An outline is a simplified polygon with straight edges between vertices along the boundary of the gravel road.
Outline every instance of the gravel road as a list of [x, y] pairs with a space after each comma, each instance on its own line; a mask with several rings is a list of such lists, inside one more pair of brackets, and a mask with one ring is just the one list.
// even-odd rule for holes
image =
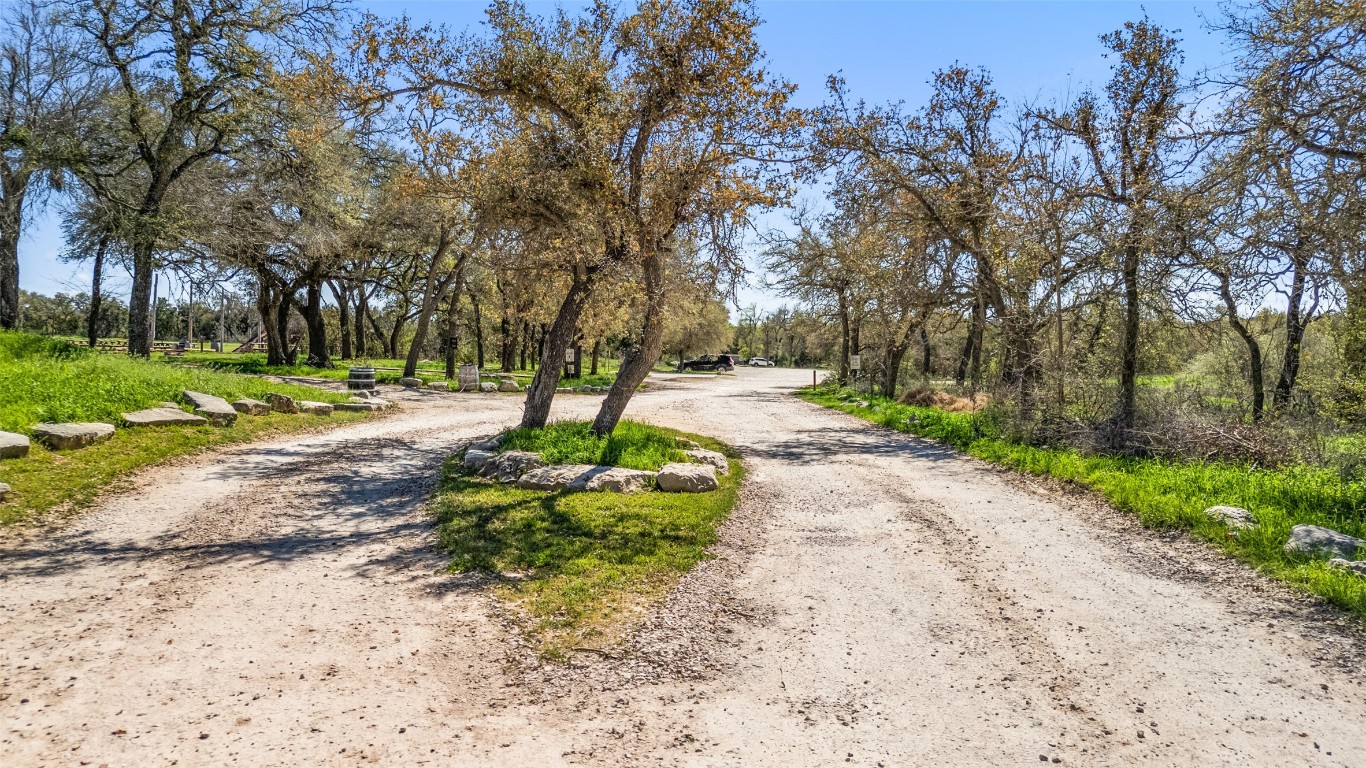
[[[738, 448], [751, 474], [712, 558], [688, 575], [616, 655], [584, 654], [570, 665], [542, 666], [529, 654], [480, 580], [445, 574], [422, 507], [442, 458], [461, 443], [517, 421], [520, 397], [409, 392], [399, 414], [329, 432], [234, 448], [155, 470], [61, 529], [8, 534], [0, 549], [0, 766], [412, 766], [730, 766], [1111, 765], [1366, 766], [1366, 631], [1336, 611], [1282, 588], [1180, 536], [1150, 533], [1083, 495], [1048, 489], [938, 447], [803, 403], [790, 395], [811, 373], [778, 369], [716, 377], [661, 377], [632, 403], [629, 416], [719, 437]], [[566, 395], [555, 402], [558, 417], [591, 416], [598, 398]]]

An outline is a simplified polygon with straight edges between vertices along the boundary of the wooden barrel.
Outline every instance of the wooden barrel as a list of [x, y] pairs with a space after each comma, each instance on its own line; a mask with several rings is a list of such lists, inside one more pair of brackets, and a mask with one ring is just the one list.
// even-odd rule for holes
[[375, 389], [376, 385], [375, 378], [375, 369], [372, 367], [364, 367], [360, 368], [350, 368], [346, 387], [350, 390], [370, 390]]
[[476, 365], [468, 364], [462, 364], [459, 369], [457, 380], [460, 391], [468, 391], [479, 389], [480, 379], [479, 370]]

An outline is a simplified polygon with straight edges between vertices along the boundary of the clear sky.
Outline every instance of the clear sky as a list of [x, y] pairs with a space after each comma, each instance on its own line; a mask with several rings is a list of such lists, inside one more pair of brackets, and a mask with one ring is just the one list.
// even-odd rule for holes
[[[914, 106], [926, 99], [931, 72], [958, 63], [989, 68], [1003, 97], [1010, 102], [1058, 100], [1089, 85], [1098, 87], [1107, 79], [1109, 64], [1097, 36], [1145, 15], [1179, 34], [1186, 57], [1185, 75], [1225, 63], [1228, 57], [1221, 35], [1208, 31], [1206, 19], [1217, 20], [1221, 16], [1218, 3], [1190, 0], [1026, 2], [994, 1], [931, 2], [911, 1], [770, 0], [759, 4], [765, 22], [758, 32], [773, 69], [798, 85], [797, 105], [817, 105], [824, 97], [826, 77], [839, 71], [846, 79], [853, 96], [874, 102], [903, 100]], [[21, 244], [21, 288], [44, 293], [89, 291], [88, 266], [58, 261], [62, 245], [59, 223], [54, 215], [38, 215]], [[483, 22], [483, 0], [410, 1], [379, 0], [359, 5], [382, 16], [403, 15], [462, 28]], [[741, 291], [741, 303], [772, 307], [782, 302], [753, 287]], [[125, 291], [129, 282], [126, 275], [107, 275], [109, 290]], [[554, 8], [554, 3], [530, 2], [532, 10]]]

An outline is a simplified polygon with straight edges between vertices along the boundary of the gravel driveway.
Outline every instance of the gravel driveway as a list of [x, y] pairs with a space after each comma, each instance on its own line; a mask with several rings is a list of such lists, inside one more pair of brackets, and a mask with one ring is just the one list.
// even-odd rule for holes
[[[747, 369], [723, 377], [663, 377], [633, 401], [628, 416], [718, 437], [738, 447], [750, 472], [740, 503], [711, 559], [688, 576], [617, 655], [583, 654], [570, 665], [541, 666], [525, 649], [480, 580], [445, 574], [422, 507], [443, 457], [463, 442], [516, 422], [522, 401], [514, 396], [409, 393], [400, 414], [331, 432], [229, 449], [154, 471], [60, 530], [11, 534], [0, 548], [0, 765], [789, 766], [1026, 765], [1366, 765], [1366, 632], [1338, 612], [1285, 590], [1179, 536], [1150, 533], [1084, 496], [1043, 488], [942, 448], [801, 402], [789, 390], [810, 381], [810, 371]], [[599, 398], [562, 395], [556, 416], [590, 417]]]

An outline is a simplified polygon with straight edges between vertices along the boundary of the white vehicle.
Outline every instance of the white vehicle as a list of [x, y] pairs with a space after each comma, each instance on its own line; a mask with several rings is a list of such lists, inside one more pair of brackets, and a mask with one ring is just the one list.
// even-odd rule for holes
[[772, 367], [775, 365], [772, 361], [762, 357], [754, 357], [749, 360], [748, 365], [756, 367]]

